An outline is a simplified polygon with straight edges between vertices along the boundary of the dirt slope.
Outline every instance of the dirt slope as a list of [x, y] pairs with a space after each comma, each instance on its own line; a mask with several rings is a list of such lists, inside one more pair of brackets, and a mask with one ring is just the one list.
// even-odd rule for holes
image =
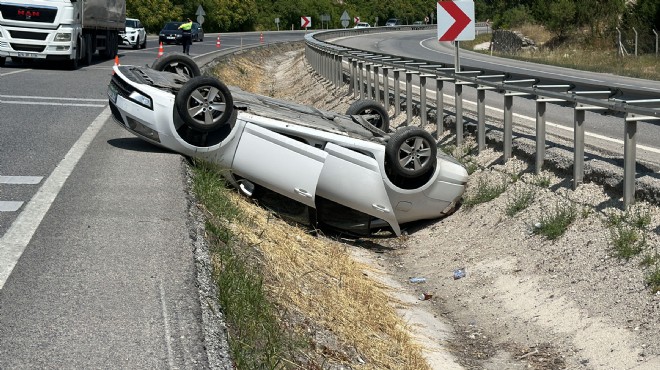
[[[376, 241], [383, 247], [377, 252], [356, 247], [356, 256], [369, 261], [384, 272], [384, 279], [402, 287], [401, 293], [408, 297], [433, 296], [427, 300], [414, 300], [409, 310], [422, 309], [425, 314], [416, 315], [415, 327], [424, 326], [447, 332], [426, 342], [432, 353], [449, 349], [456, 362], [469, 369], [659, 369], [660, 362], [660, 294], [653, 294], [647, 283], [649, 274], [658, 271], [660, 240], [660, 208], [654, 205], [640, 204], [634, 209], [647, 220], [636, 242], [643, 243], [642, 252], [628, 259], [617, 258], [611, 239], [612, 232], [606, 223], [611, 214], [621, 214], [618, 208], [619, 200], [613, 200], [599, 185], [588, 183], [573, 191], [569, 181], [549, 173], [536, 177], [526, 162], [515, 158], [502, 165], [500, 152], [488, 151], [472, 159], [477, 169], [471, 176], [466, 197], [473, 197], [484, 184], [507, 183], [506, 191], [491, 201], [460, 209], [449, 217], [412, 226], [405, 237]], [[281, 50], [252, 53], [235, 72], [244, 82], [243, 89], [324, 109], [343, 112], [353, 100], [346, 89], [337, 90], [313, 73], [306, 64], [303, 49]], [[577, 216], [563, 235], [553, 241], [537, 234], [539, 225], [568, 206]], [[505, 212], [513, 202], [529, 192], [533, 195], [531, 205], [512, 216]], [[451, 358], [428, 356], [434, 368], [443, 369]], [[437, 329], [437, 318], [452, 324], [450, 329]], [[409, 277], [425, 277], [426, 283], [410, 284]], [[466, 276], [454, 280], [454, 271], [463, 268]], [[393, 125], [400, 124], [405, 117], [393, 117]], [[451, 138], [451, 132], [445, 131], [442, 138]]]

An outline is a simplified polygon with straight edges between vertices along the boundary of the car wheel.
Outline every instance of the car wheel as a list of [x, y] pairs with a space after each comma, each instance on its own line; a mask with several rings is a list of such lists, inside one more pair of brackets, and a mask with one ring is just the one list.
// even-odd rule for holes
[[133, 49], [138, 49], [140, 46], [140, 42], [139, 35], [136, 40], [136, 42], [134, 46], [133, 45]]
[[386, 157], [390, 166], [396, 175], [407, 178], [415, 178], [423, 175], [435, 167], [437, 160], [437, 147], [433, 136], [428, 132], [422, 128], [410, 126], [400, 128], [391, 135], [389, 140], [386, 145]]
[[178, 74], [189, 78], [201, 76], [201, 71], [199, 67], [193, 59], [186, 55], [181, 53], [170, 53], [155, 60], [151, 68], [160, 71], [164, 71]]
[[175, 100], [175, 105], [177, 110], [183, 121], [191, 127], [202, 132], [210, 132], [215, 130], [229, 122], [233, 109], [233, 99], [231, 93], [225, 84], [216, 78], [207, 76], [198, 76], [191, 79], [184, 84], [177, 94]]
[[142, 44], [140, 48], [142, 49], [146, 49], [147, 45], [147, 40], [146, 35], [145, 37]]
[[365, 100], [358, 100], [351, 104], [347, 110], [346, 114], [351, 115], [360, 115], [375, 127], [383, 131], [387, 131], [389, 128], [389, 115], [383, 106], [376, 101], [364, 99]]

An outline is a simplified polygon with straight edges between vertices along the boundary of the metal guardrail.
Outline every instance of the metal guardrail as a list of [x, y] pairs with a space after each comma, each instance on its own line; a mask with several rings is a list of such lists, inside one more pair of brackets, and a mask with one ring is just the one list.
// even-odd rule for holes
[[[356, 98], [384, 97], [384, 105], [389, 106], [389, 71], [393, 73], [394, 84], [393, 88], [395, 113], [399, 115], [401, 94], [400, 90], [401, 76], [405, 74], [406, 102], [412, 101], [412, 75], [419, 75], [421, 112], [426, 112], [426, 80], [434, 77], [437, 86], [435, 106], [438, 113], [443, 111], [444, 82], [452, 82], [455, 87], [456, 121], [456, 136], [457, 146], [463, 143], [463, 129], [462, 92], [464, 86], [475, 88], [477, 92], [477, 142], [479, 152], [485, 150], [485, 91], [490, 90], [502, 94], [504, 101], [503, 156], [505, 161], [511, 158], [513, 137], [512, 126], [513, 96], [524, 96], [536, 100], [536, 172], [540, 173], [545, 159], [546, 132], [545, 115], [547, 103], [573, 106], [574, 113], [574, 130], [573, 189], [582, 183], [584, 178], [585, 118], [586, 111], [618, 115], [622, 117], [624, 125], [624, 161], [623, 202], [625, 207], [635, 202], [635, 177], [637, 121], [651, 121], [660, 120], [660, 99], [647, 99], [625, 100], [621, 98], [621, 91], [605, 86], [600, 90], [579, 91], [572, 85], [543, 84], [535, 77], [514, 79], [506, 73], [486, 74], [482, 71], [456, 71], [453, 65], [387, 54], [373, 53], [335, 45], [326, 41], [336, 38], [357, 34], [411, 30], [413, 26], [401, 26], [327, 31], [306, 35], [306, 57], [311, 66], [321, 75], [337, 86], [344, 85], [344, 61], [348, 66], [347, 71], [349, 86]], [[412, 104], [405, 103], [408, 122], [412, 119]], [[442, 114], [436, 114], [437, 131], [442, 127]], [[422, 114], [422, 120], [426, 120], [426, 114]]]

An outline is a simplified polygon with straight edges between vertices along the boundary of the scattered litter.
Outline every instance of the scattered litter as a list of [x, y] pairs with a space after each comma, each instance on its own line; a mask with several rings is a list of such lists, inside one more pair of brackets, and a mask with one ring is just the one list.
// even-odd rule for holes
[[534, 224], [534, 226], [536, 229], [540, 229], [542, 226], [543, 225], [539, 222], [538, 222]]
[[428, 293], [424, 293], [419, 296], [419, 300], [423, 301], [427, 300], [430, 300], [433, 296], [432, 294]]
[[459, 268], [461, 269], [454, 270], [453, 275], [454, 280], [457, 280], [462, 278], [466, 276], [465, 268]]
[[409, 282], [414, 284], [417, 283], [424, 283], [426, 282], [426, 278], [420, 277], [414, 277], [409, 279]]

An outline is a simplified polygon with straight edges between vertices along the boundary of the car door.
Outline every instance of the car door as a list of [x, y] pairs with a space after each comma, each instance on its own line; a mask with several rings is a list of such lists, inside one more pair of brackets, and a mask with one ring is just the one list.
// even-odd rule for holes
[[318, 182], [316, 190], [317, 195], [356, 210], [386, 221], [397, 235], [400, 235], [400, 229], [387, 193], [378, 163], [374, 158], [332, 143], [326, 143], [325, 150], [327, 154]]
[[246, 123], [237, 146], [232, 165], [232, 170], [235, 174], [311, 207], [315, 207], [315, 197], [317, 184], [327, 153], [320, 149], [251, 123]]

